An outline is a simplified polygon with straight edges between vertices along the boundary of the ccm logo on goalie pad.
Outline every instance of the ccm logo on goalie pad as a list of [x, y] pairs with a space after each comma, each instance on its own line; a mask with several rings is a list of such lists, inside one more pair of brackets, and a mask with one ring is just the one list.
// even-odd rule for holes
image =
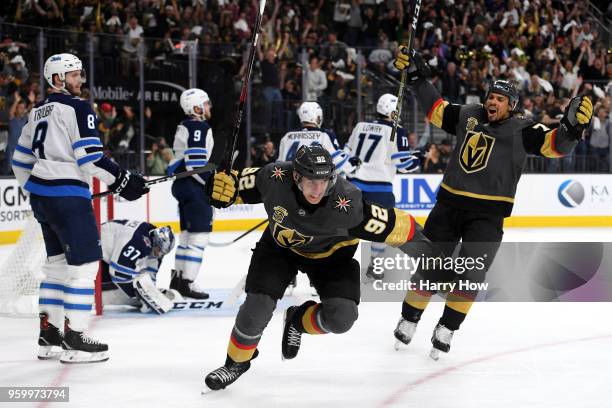
[[210, 301], [182, 301], [180, 302], [174, 302], [173, 310], [204, 309], [210, 309], [214, 308], [219, 309], [223, 306], [223, 301], [216, 302]]

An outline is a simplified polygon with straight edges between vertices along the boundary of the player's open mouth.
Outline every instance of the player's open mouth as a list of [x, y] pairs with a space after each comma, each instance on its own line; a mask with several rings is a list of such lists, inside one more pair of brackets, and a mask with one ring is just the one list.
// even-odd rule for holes
[[489, 115], [493, 115], [497, 113], [497, 109], [494, 107], [489, 107], [488, 109], [488, 113]]

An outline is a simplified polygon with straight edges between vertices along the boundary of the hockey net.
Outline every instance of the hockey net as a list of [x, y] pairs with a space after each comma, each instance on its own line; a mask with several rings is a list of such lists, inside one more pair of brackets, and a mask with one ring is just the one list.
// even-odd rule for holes
[[[40, 225], [31, 213], [15, 245], [4, 260], [0, 262], [0, 315], [9, 316], [32, 316], [38, 314], [38, 295], [40, 282], [44, 276], [42, 272], [42, 266], [46, 258], [46, 253]], [[113, 195], [97, 200], [93, 200], [93, 205], [97, 223], [99, 228], [101, 223], [113, 218], [114, 206]], [[95, 299], [96, 305], [96, 314], [102, 314], [100, 274], [98, 274]], [[100, 192], [100, 182], [94, 178], [93, 187], [93, 193]]]

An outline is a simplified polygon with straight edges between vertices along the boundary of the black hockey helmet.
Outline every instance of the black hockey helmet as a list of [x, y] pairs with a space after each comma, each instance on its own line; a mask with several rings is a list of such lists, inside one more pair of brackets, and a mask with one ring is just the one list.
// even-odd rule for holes
[[309, 146], [305, 145], [299, 148], [293, 160], [293, 167], [298, 176], [298, 187], [302, 176], [309, 179], [324, 180], [330, 180], [326, 195], [330, 192], [334, 185], [337, 177], [335, 170], [335, 166], [329, 152], [320, 145], [313, 145]]
[[510, 81], [504, 80], [495, 80], [490, 86], [488, 90], [485, 99], [486, 101], [491, 93], [495, 93], [507, 96], [509, 99], [510, 111], [514, 111], [518, 104], [519, 97], [519, 93], [515, 86]]

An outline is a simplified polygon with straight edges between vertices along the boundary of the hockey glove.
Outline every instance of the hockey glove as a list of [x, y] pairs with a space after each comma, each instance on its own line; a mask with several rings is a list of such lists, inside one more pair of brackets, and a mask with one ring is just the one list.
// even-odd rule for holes
[[236, 171], [231, 171], [230, 175], [224, 172], [218, 172], [211, 175], [207, 183], [207, 193], [211, 205], [216, 208], [226, 208], [235, 203], [238, 195], [238, 180]]
[[359, 157], [355, 156], [351, 157], [350, 157], [348, 161], [349, 163], [353, 168], [353, 170], [349, 173], [353, 174], [359, 169], [362, 163], [362, 161]]
[[582, 131], [588, 128], [593, 114], [593, 107], [590, 98], [586, 96], [579, 96], [572, 99], [569, 104], [561, 121], [562, 125], [566, 126], [571, 133], [573, 133], [579, 139], [582, 135]]
[[109, 186], [109, 189], [115, 193], [117, 193], [123, 198], [129, 201], [133, 201], [138, 199], [149, 192], [149, 189], [146, 185], [146, 180], [139, 174], [133, 174], [124, 169], [120, 169], [120, 172], [114, 183]]
[[407, 47], [401, 46], [393, 63], [395, 68], [401, 71], [407, 69], [407, 81], [409, 85], [420, 79], [427, 79], [431, 75], [431, 71], [429, 67], [422, 58], [420, 54], [413, 49], [410, 55]]

